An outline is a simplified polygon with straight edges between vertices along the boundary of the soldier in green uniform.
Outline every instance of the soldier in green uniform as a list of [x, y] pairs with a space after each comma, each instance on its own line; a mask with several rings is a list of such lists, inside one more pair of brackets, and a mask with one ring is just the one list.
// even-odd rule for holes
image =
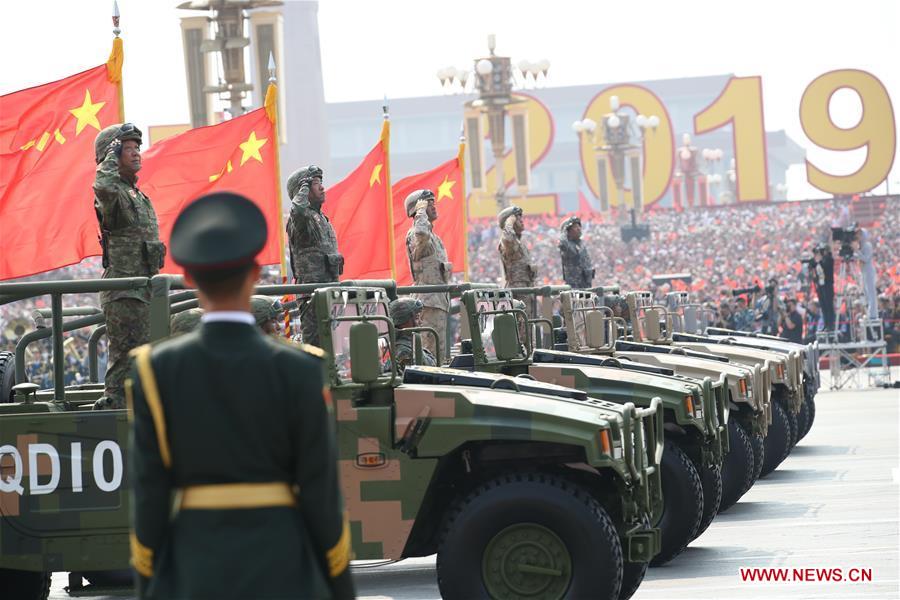
[[[339, 253], [335, 231], [328, 218], [322, 213], [321, 208], [325, 200], [325, 189], [323, 183], [323, 170], [311, 164], [294, 172], [287, 181], [287, 189], [291, 202], [290, 213], [286, 227], [292, 272], [296, 283], [313, 283], [336, 282], [343, 271], [344, 257]], [[301, 307], [301, 332], [304, 343], [319, 345], [318, 330], [312, 306], [307, 302]]]
[[263, 214], [250, 200], [230, 192], [207, 195], [186, 206], [175, 222], [171, 239], [172, 258], [185, 269], [186, 284], [196, 287], [204, 312], [199, 330], [133, 350], [134, 367], [124, 389], [133, 413], [130, 459], [133, 490], [131, 552], [141, 598], [353, 598], [354, 588], [348, 565], [351, 551], [350, 530], [342, 511], [333, 423], [329, 416], [330, 393], [325, 384], [321, 351], [263, 334], [250, 311], [251, 295], [261, 269], [254, 260], [265, 244], [267, 231]]
[[[413, 218], [413, 224], [406, 235], [406, 250], [412, 276], [416, 285], [442, 285], [449, 283], [452, 272], [452, 265], [448, 260], [446, 249], [440, 237], [434, 232], [433, 223], [438, 217], [434, 193], [429, 190], [420, 190], [410, 193], [405, 201], [405, 208], [408, 216]], [[421, 318], [423, 325], [434, 328], [437, 332], [442, 351], [440, 356], [447, 357], [446, 346], [447, 324], [450, 307], [449, 293], [418, 293], [415, 297], [422, 301], [424, 306]], [[431, 335], [423, 337], [423, 347], [433, 355], [435, 351], [435, 341]]]
[[172, 337], [188, 333], [196, 329], [200, 324], [203, 312], [201, 308], [192, 308], [173, 315], [170, 320], [170, 335]]
[[576, 216], [572, 216], [563, 221], [560, 228], [561, 234], [558, 247], [561, 255], [564, 282], [574, 289], [589, 289], [592, 285], [594, 270], [588, 251], [582, 239], [582, 226], [580, 218]]
[[[524, 230], [524, 224], [522, 218], [523, 212], [521, 208], [511, 205], [500, 212], [498, 216], [498, 223], [501, 231], [500, 242], [498, 249], [503, 267], [507, 288], [534, 287], [537, 270], [535, 265], [531, 263], [529, 251], [522, 241], [522, 234]], [[526, 303], [526, 312], [529, 318], [534, 318], [536, 312], [532, 295], [513, 295]]]
[[251, 299], [251, 311], [256, 321], [257, 326], [265, 333], [269, 335], [281, 335], [282, 331], [282, 320], [284, 313], [284, 309], [279, 299], [261, 295], [254, 295]]
[[[391, 319], [395, 325], [396, 335], [396, 344], [394, 348], [394, 352], [397, 362], [398, 371], [401, 375], [407, 366], [414, 363], [415, 354], [413, 344], [414, 332], [404, 331], [406, 329], [420, 326], [422, 314], [425, 307], [424, 303], [416, 297], [404, 296], [392, 301], [388, 307]], [[435, 355], [425, 348], [423, 343], [423, 365], [428, 366], [436, 366]], [[385, 372], [390, 372], [391, 364], [390, 359], [385, 365]]]
[[[160, 240], [156, 214], [149, 198], [137, 188], [137, 173], [141, 167], [140, 147], [142, 140], [142, 132], [130, 123], [111, 125], [102, 130], [95, 139], [96, 176], [93, 186], [95, 211], [100, 227], [104, 269], [103, 278], [128, 277], [148, 277], [157, 274], [164, 262], [166, 249]], [[108, 340], [108, 366], [104, 382], [104, 396], [95, 403], [94, 409], [125, 408], [123, 385], [129, 366], [128, 352], [149, 340], [149, 289], [100, 292], [100, 300], [106, 321]]]

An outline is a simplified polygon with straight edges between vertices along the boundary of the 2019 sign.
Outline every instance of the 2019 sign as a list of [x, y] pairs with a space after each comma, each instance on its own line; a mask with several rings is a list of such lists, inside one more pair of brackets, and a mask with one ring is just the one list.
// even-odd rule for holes
[[[872, 190], [886, 179], [893, 164], [896, 146], [896, 124], [891, 100], [885, 86], [873, 75], [862, 70], [844, 69], [825, 73], [808, 84], [799, 104], [799, 122], [808, 139], [821, 148], [836, 151], [866, 150], [865, 162], [849, 176], [830, 173], [806, 160], [808, 182], [828, 194], [854, 194]], [[763, 201], [769, 199], [765, 122], [761, 77], [731, 77], [719, 96], [692, 117], [694, 134], [703, 134], [731, 125], [735, 174], [735, 193], [738, 201]], [[676, 146], [672, 121], [662, 100], [647, 88], [632, 84], [621, 84], [604, 89], [591, 99], [582, 116], [600, 123], [609, 110], [611, 96], [617, 96], [622, 107], [631, 107], [636, 113], [659, 116], [659, 126], [644, 138], [643, 202], [647, 205], [657, 202], [669, 189], [674, 171]], [[554, 139], [554, 120], [548, 108], [535, 98], [526, 94], [516, 94], [528, 116], [527, 141], [527, 159], [532, 168], [536, 167], [549, 151]], [[834, 123], [829, 108], [832, 95], [840, 89], [852, 90], [862, 103], [862, 114], [855, 126], [843, 128]], [[599, 179], [592, 141], [583, 135], [580, 140], [580, 155], [584, 179], [595, 197], [599, 197]], [[492, 216], [496, 211], [492, 195], [495, 177], [493, 167], [487, 170], [483, 193], [472, 193], [470, 216]], [[554, 199], [539, 195], [516, 201], [528, 212], [547, 212]], [[508, 183], [513, 183], [515, 153], [510, 152], [505, 156], [504, 171]], [[616, 198], [611, 170], [606, 177], [609, 198]], [[486, 119], [483, 134], [488, 135]]]

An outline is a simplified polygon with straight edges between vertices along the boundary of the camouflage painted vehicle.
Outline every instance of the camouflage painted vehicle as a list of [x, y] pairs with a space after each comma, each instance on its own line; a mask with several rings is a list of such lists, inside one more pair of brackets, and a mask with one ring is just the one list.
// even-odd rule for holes
[[636, 339], [658, 345], [679, 347], [725, 357], [733, 362], [751, 367], [758, 366], [763, 374], [764, 384], [770, 391], [771, 405], [771, 418], [765, 441], [763, 464], [760, 477], [768, 475], [785, 459], [798, 439], [799, 432], [797, 418], [803, 404], [802, 363], [799, 352], [793, 352], [786, 354], [738, 345], [728, 340], [716, 339], [707, 336], [685, 333], [675, 333], [675, 317], [666, 307], [654, 304], [652, 293], [643, 291], [627, 293], [626, 300], [631, 324], [639, 320], [647, 324], [656, 323], [645, 329], [631, 327]]
[[791, 342], [786, 339], [759, 333], [743, 332], [720, 328], [708, 327], [704, 330], [706, 335], [712, 338], [722, 340], [726, 339], [737, 345], [770, 350], [786, 354], [795, 351], [800, 352], [803, 364], [803, 378], [804, 400], [798, 419], [799, 439], [803, 438], [811, 429], [815, 416], [815, 397], [820, 386], [819, 356], [818, 341], [810, 344], [799, 344]]
[[[724, 381], [728, 405], [728, 427], [730, 448], [724, 459], [722, 467], [722, 499], [719, 510], [727, 510], [750, 488], [758, 476], [763, 464], [763, 441], [768, 425], [768, 398], [763, 385], [759, 367], [750, 368], [732, 363], [720, 356], [678, 348], [618, 340], [618, 327], [611, 309], [602, 305], [598, 296], [590, 291], [565, 291], [560, 293], [559, 309], [564, 325], [561, 338], [565, 340], [565, 348], [573, 352], [609, 357], [670, 369], [677, 374], [702, 380], [706, 377]], [[637, 329], [645, 329], [645, 324], [637, 320]]]
[[738, 345], [773, 351], [788, 355], [794, 352], [799, 352], [802, 364], [803, 402], [797, 415], [799, 439], [803, 438], [810, 429], [815, 412], [814, 398], [820, 386], [818, 342], [808, 344], [794, 343], [779, 337], [753, 332], [745, 332], [709, 327], [709, 311], [697, 303], [692, 303], [688, 292], [670, 292], [667, 296], [667, 305], [674, 318], [673, 327], [674, 332], [704, 335]]
[[[708, 524], [717, 511], [721, 489], [720, 470], [727, 442], [727, 413], [723, 381], [699, 380], [675, 375], [671, 370], [624, 363], [613, 358], [597, 357], [548, 349], [532, 349], [533, 341], [525, 312], [515, 307], [511, 290], [472, 290], [462, 293], [463, 314], [472, 339], [464, 343], [464, 352], [452, 358], [451, 367], [498, 373], [563, 385], [585, 391], [592, 397], [622, 404], [631, 403], [640, 406], [649, 406], [655, 396], [662, 399], [667, 442], [662, 464], [663, 489], [666, 508], [658, 522], [663, 534], [661, 551], [652, 564], [662, 564], [677, 556], [696, 535], [701, 523]], [[704, 503], [704, 487], [711, 490], [708, 504]]]
[[[660, 544], [659, 531], [650, 525], [661, 510], [662, 415], [659, 400], [643, 409], [592, 399], [583, 392], [518, 378], [437, 368], [409, 367], [401, 377], [390, 359], [396, 336], [387, 311], [388, 294], [383, 288], [345, 286], [321, 288], [312, 296], [332, 387], [333, 409], [338, 436], [343, 493], [349, 514], [354, 555], [358, 559], [397, 559], [438, 553], [438, 582], [445, 598], [528, 596], [538, 598], [584, 597], [627, 598], [635, 591]], [[52, 571], [94, 572], [125, 568], [128, 562], [127, 411], [90, 411], [90, 405], [103, 392], [98, 385], [40, 391], [34, 384], [19, 383], [14, 402], [0, 404], [0, 484], [0, 588], [22, 598], [45, 598]], [[151, 335], [156, 339], [168, 334], [170, 302], [185, 299], [191, 292], [169, 295], [181, 280], [158, 275], [154, 279], [0, 285], [0, 302], [53, 291], [54, 352], [61, 357], [63, 330], [61, 294], [134, 285], [151, 285]], [[310, 293], [316, 286], [261, 286], [262, 294]]]

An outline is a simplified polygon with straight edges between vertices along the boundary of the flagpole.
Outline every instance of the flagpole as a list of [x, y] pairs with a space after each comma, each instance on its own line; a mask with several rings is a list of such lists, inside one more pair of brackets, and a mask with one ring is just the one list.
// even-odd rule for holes
[[468, 200], [466, 192], [465, 153], [466, 138], [465, 137], [464, 122], [460, 131], [458, 156], [457, 158], [460, 171], [461, 185], [461, 202], [463, 233], [463, 271], [464, 281], [469, 281], [469, 266], [468, 243]]
[[395, 253], [394, 234], [393, 229], [394, 225], [390, 167], [390, 124], [387, 97], [385, 94], [383, 102], [383, 126], [381, 136], [382, 147], [385, 157], [385, 175], [386, 179], [385, 184], [386, 205], [388, 218], [388, 239], [390, 262], [390, 267], [392, 279], [397, 280]]
[[280, 147], [278, 136], [277, 103], [276, 67], [272, 52], [270, 52], [267, 68], [269, 73], [268, 85], [264, 103], [267, 115], [273, 126], [275, 165], [275, 184], [278, 221], [278, 245], [280, 257], [280, 270], [283, 284], [288, 278], [285, 254], [285, 233], [283, 223], [283, 208], [281, 192]]
[[122, 71], [124, 59], [123, 41], [119, 36], [121, 32], [120, 26], [120, 15], [117, 1], [113, 0], [113, 6], [112, 19], [113, 27], [112, 31], [114, 35], [113, 45], [107, 63], [107, 76], [109, 81], [117, 84], [118, 98], [119, 107], [118, 116], [119, 121], [125, 123], [125, 117]]

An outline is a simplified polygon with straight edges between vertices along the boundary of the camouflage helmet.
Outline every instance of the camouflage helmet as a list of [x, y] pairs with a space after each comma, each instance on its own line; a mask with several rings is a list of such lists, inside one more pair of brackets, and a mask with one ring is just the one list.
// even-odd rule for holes
[[276, 299], [260, 295], [255, 295], [251, 297], [251, 311], [255, 319], [258, 326], [261, 326], [270, 320], [276, 320], [282, 317], [284, 309], [280, 301]]
[[401, 325], [411, 320], [423, 310], [424, 306], [423, 302], [416, 298], [409, 296], [403, 296], [391, 301], [388, 307], [391, 319], [395, 325]]
[[509, 207], [503, 209], [498, 215], [498, 222], [501, 229], [505, 226], [505, 223], [508, 217], [512, 215], [520, 216], [524, 213], [520, 207], [514, 205], [510, 205]]
[[570, 216], [561, 223], [560, 229], [562, 233], [567, 233], [570, 227], [576, 224], [581, 225], [581, 219], [577, 216]]
[[300, 188], [303, 181], [309, 179], [323, 177], [323, 170], [319, 167], [314, 165], [310, 165], [299, 169], [292, 173], [288, 179], [287, 184], [287, 189], [290, 200], [296, 195]]
[[139, 143], [142, 143], [142, 131], [130, 123], [109, 125], [97, 134], [94, 144], [95, 148], [95, 158], [98, 165], [105, 157], [109, 147], [113, 140], [118, 139], [124, 142], [126, 140], [135, 140]]
[[435, 199], [434, 193], [430, 190], [426, 189], [421, 189], [413, 192], [408, 195], [405, 201], [405, 206], [406, 212], [409, 217], [413, 217], [415, 213], [415, 207], [419, 200], [423, 200], [434, 201]]
[[170, 324], [170, 332], [171, 336], [181, 335], [192, 331], [197, 328], [200, 323], [203, 312], [201, 308], [192, 308], [176, 314], [171, 317]]

